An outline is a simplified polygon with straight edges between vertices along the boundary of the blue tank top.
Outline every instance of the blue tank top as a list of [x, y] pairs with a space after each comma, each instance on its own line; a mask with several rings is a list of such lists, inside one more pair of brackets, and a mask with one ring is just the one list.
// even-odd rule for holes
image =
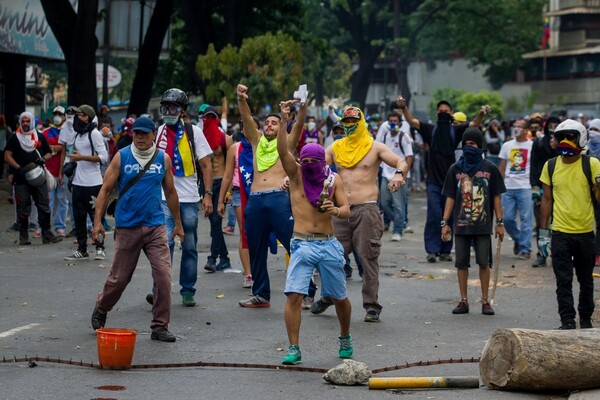
[[[165, 174], [164, 159], [164, 151], [160, 150], [154, 161], [139, 181], [132, 186], [118, 202], [115, 213], [115, 222], [117, 228], [127, 228], [145, 226], [156, 226], [165, 224], [165, 218], [162, 209], [161, 184]], [[118, 191], [121, 192], [130, 181], [134, 179], [143, 168], [134, 157], [131, 150], [131, 146], [127, 146], [119, 151], [121, 160], [120, 167], [120, 172], [118, 182]]]

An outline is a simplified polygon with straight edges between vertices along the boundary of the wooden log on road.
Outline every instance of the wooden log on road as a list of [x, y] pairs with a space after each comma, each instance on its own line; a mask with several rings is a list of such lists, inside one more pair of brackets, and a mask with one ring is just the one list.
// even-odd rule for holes
[[500, 329], [495, 332], [485, 345], [480, 362], [480, 375], [484, 386], [495, 389], [533, 391], [556, 390], [576, 390], [600, 388], [600, 329], [554, 330]]

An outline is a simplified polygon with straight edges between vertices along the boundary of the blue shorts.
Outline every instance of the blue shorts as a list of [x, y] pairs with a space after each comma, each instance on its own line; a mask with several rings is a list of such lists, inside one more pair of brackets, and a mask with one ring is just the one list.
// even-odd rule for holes
[[347, 297], [345, 272], [343, 268], [344, 262], [344, 252], [343, 247], [337, 239], [333, 238], [328, 240], [317, 240], [313, 241], [296, 239], [292, 239], [290, 244], [291, 252], [290, 263], [288, 267], [284, 294], [297, 293], [307, 295], [314, 268], [318, 268], [317, 269], [321, 278], [321, 293], [322, 297], [329, 297], [335, 299], [342, 300]]
[[238, 187], [233, 187], [232, 193], [232, 197], [231, 206], [233, 207], [237, 207], [241, 206], [241, 201], [240, 188]]

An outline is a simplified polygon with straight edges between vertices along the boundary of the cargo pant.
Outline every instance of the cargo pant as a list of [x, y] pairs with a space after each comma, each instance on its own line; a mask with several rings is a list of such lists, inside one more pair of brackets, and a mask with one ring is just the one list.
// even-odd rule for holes
[[351, 211], [350, 218], [346, 220], [342, 220], [334, 218], [334, 232], [336, 237], [343, 246], [345, 257], [354, 251], [358, 254], [363, 266], [363, 285], [362, 289], [363, 303], [363, 308], [367, 311], [373, 311], [379, 314], [383, 308], [378, 301], [379, 277], [379, 268], [378, 259], [381, 249], [381, 241], [384, 227], [383, 218], [380, 212], [378, 204], [374, 202], [354, 205], [350, 206]]

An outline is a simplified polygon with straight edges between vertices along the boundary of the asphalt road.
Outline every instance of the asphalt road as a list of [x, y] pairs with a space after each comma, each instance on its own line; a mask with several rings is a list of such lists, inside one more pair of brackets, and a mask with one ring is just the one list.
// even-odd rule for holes
[[[55, 245], [41, 245], [41, 239], [33, 239], [33, 246], [21, 247], [15, 244], [18, 233], [5, 231], [15, 218], [13, 208], [7, 201], [7, 185], [0, 186], [0, 358], [0, 399], [107, 398], [130, 399], [170, 398], [251, 399], [265, 398], [374, 399], [402, 397], [408, 399], [562, 399], [564, 394], [513, 393], [486, 389], [407, 391], [370, 391], [366, 386], [342, 387], [327, 384], [318, 373], [274, 370], [217, 368], [208, 367], [115, 371], [40, 362], [36, 368], [28, 368], [26, 363], [2, 363], [2, 357], [9, 359], [35, 355], [92, 362], [98, 361], [96, 336], [89, 323], [96, 296], [107, 275], [111, 264], [114, 241], [107, 235], [107, 260], [66, 263], [62, 258], [75, 248], [70, 239]], [[425, 214], [425, 196], [420, 193], [411, 194], [410, 223], [416, 233], [406, 235], [401, 243], [390, 242], [391, 233], [386, 231], [380, 263], [380, 302], [384, 307], [379, 324], [365, 323], [361, 300], [361, 280], [356, 274], [348, 283], [350, 301], [353, 305], [352, 328], [355, 360], [365, 362], [372, 369], [424, 360], [479, 357], [486, 341], [495, 329], [511, 327], [551, 330], [559, 325], [552, 268], [534, 268], [512, 255], [512, 242], [506, 241], [503, 248], [495, 317], [480, 314], [478, 278], [475, 274], [469, 282], [471, 314], [459, 316], [450, 314], [459, 297], [453, 262], [426, 264], [422, 236]], [[287, 341], [283, 317], [284, 300], [285, 258], [281, 247], [278, 255], [268, 257], [273, 295], [270, 309], [243, 309], [236, 304], [251, 293], [241, 287], [243, 275], [231, 273], [205, 274], [203, 268], [210, 238], [208, 220], [202, 219], [200, 229], [197, 307], [187, 309], [181, 305], [178, 282], [179, 252], [175, 256], [170, 330], [177, 336], [177, 343], [163, 343], [150, 340], [151, 310], [144, 297], [151, 286], [149, 263], [143, 256], [128, 288], [108, 318], [107, 326], [139, 330], [133, 364], [179, 363], [196, 361], [279, 364]], [[322, 316], [303, 311], [301, 345], [305, 367], [331, 368], [341, 362], [337, 357], [337, 320], [331, 308]], [[379, 374], [378, 376], [479, 376], [478, 363], [465, 363], [413, 368]], [[226, 237], [235, 269], [239, 269], [237, 227], [235, 235]], [[124, 390], [110, 391], [96, 389], [106, 385], [122, 386]]]

